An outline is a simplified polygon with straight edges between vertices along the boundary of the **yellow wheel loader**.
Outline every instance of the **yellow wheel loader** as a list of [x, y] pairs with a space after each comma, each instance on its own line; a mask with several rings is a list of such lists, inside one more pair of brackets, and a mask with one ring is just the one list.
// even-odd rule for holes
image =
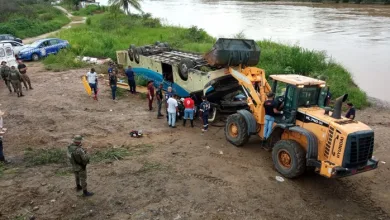
[[265, 111], [263, 104], [266, 100], [266, 94], [272, 91], [277, 94], [277, 99], [284, 104], [280, 107], [283, 114], [276, 116], [271, 135], [267, 140], [266, 147], [272, 150], [272, 157], [274, 165], [277, 171], [287, 178], [293, 178], [303, 174], [309, 166], [321, 175], [329, 178], [342, 177], [375, 169], [378, 165], [378, 161], [372, 158], [374, 143], [374, 132], [370, 127], [360, 122], [345, 118], [341, 116], [342, 103], [347, 100], [347, 94], [340, 97], [336, 100], [334, 110], [324, 106], [327, 93], [326, 85], [324, 81], [300, 75], [271, 75], [271, 86], [266, 79], [264, 70], [253, 67], [239, 68], [229, 68], [227, 73], [232, 75], [240, 84], [247, 97], [247, 102], [250, 110], [240, 110], [236, 113], [228, 117], [225, 127], [225, 135], [227, 140], [235, 146], [241, 146], [245, 144], [251, 135], [257, 135], [263, 138]]
[[251, 66], [258, 63], [260, 55], [260, 49], [254, 41], [233, 39], [219, 39], [214, 47], [204, 58], [208, 63], [219, 67], [224, 66], [226, 75], [235, 78], [241, 86], [247, 100], [248, 110], [242, 109], [228, 117], [225, 127], [225, 136], [229, 142], [238, 147], [246, 144], [251, 135], [257, 135], [264, 140], [264, 132], [265, 110], [263, 104], [267, 99], [267, 93], [272, 92], [276, 94], [277, 107], [283, 113], [275, 117], [271, 135], [266, 141], [266, 147], [272, 150], [272, 157], [274, 165], [277, 171], [287, 178], [297, 177], [307, 170], [313, 169], [321, 175], [330, 178], [343, 177], [375, 169], [378, 165], [378, 161], [372, 158], [374, 143], [374, 133], [372, 129], [361, 122], [341, 117], [342, 103], [346, 101], [348, 95], [346, 94], [336, 99], [334, 109], [325, 106], [328, 90], [324, 81], [300, 75], [274, 75], [268, 76], [272, 82], [268, 83], [264, 70]]

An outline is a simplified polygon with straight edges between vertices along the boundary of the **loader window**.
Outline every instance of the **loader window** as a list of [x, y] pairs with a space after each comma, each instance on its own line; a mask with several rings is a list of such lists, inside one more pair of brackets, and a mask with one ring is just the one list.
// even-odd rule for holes
[[298, 105], [298, 107], [305, 106], [305, 107], [317, 105], [318, 103], [318, 101], [319, 87], [315, 86], [316, 87], [306, 87], [302, 88], [299, 94]]

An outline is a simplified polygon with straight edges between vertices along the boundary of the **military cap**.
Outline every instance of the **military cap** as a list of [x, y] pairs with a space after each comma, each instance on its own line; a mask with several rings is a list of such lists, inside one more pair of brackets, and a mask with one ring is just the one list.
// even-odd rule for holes
[[80, 135], [75, 135], [73, 139], [73, 142], [81, 142], [83, 139], [84, 138]]

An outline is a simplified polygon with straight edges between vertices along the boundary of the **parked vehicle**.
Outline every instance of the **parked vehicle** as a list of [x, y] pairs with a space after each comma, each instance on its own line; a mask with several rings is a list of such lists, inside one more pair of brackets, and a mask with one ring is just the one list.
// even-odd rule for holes
[[13, 35], [7, 34], [0, 34], [0, 41], [6, 40], [10, 40], [20, 42], [18, 43], [23, 43], [21, 39], [19, 38], [14, 37]]
[[2, 43], [10, 43], [12, 45], [14, 53], [16, 56], [25, 46], [25, 45], [16, 41], [10, 40], [3, 40], [5, 41], [0, 41]]
[[17, 63], [14, 54], [12, 46], [10, 43], [1, 43], [0, 41], [0, 64], [2, 61], [6, 61], [8, 66], [17, 66]]
[[56, 38], [46, 38], [48, 39], [43, 39], [36, 41], [33, 43], [29, 45], [25, 45], [25, 46], [17, 55], [20, 59], [25, 60], [31, 60], [36, 61], [51, 54], [56, 54], [62, 49], [66, 48], [70, 46], [68, 42], [68, 41]]

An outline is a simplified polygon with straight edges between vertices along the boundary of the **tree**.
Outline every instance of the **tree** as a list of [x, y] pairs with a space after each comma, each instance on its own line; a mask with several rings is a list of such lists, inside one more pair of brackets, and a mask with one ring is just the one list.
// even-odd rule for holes
[[66, 4], [71, 5], [69, 6], [73, 6], [77, 11], [79, 8], [79, 7], [81, 0], [64, 0], [63, 2]]
[[124, 9], [125, 12], [128, 16], [130, 13], [130, 6], [136, 9], [137, 10], [142, 12], [140, 3], [139, 2], [143, 0], [109, 0], [109, 4], [111, 5], [115, 5], [119, 7]]

